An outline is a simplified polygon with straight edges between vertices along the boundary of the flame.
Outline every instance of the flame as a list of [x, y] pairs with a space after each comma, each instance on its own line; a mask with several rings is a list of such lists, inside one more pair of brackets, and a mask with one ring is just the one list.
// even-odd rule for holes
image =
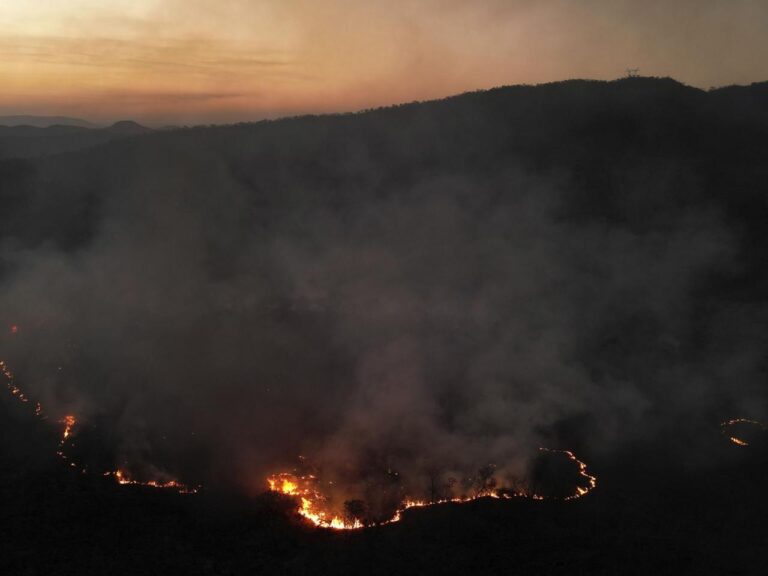
[[346, 519], [339, 515], [335, 515], [324, 510], [328, 500], [317, 487], [318, 481], [314, 475], [299, 476], [292, 473], [281, 473], [268, 477], [267, 482], [271, 491], [298, 498], [299, 502], [299, 514], [317, 526], [335, 529], [356, 529], [364, 527], [359, 520]]
[[193, 494], [198, 492], [198, 488], [190, 487], [173, 479], [165, 481], [155, 480], [141, 481], [131, 478], [129, 474], [124, 470], [118, 469], [119, 470], [105, 472], [102, 476], [113, 476], [119, 485], [135, 485], [161, 489], [172, 489], [183, 494]]
[[[102, 476], [114, 476], [119, 485], [138, 485], [163, 489], [172, 489], [183, 494], [190, 494], [197, 493], [199, 489], [184, 484], [172, 479], [165, 481], [155, 480], [141, 481], [130, 478], [124, 470], [103, 472]], [[64, 416], [59, 422], [63, 427], [56, 454], [63, 460], [68, 461], [71, 467], [78, 469], [78, 465], [65, 453], [67, 442], [73, 437], [75, 428], [78, 422], [76, 416], [69, 414]], [[4, 360], [0, 360], [0, 372], [6, 379], [6, 383], [9, 390], [19, 401], [26, 403], [30, 400], [16, 384], [14, 375]], [[38, 418], [45, 419], [41, 402], [36, 402], [34, 413]], [[87, 474], [87, 468], [80, 468], [80, 473]]]
[[0, 372], [6, 379], [6, 385], [11, 394], [16, 397], [20, 401], [24, 403], [30, 402], [28, 398], [20, 388], [15, 383], [15, 377], [4, 360], [0, 360]]
[[64, 429], [62, 433], [62, 437], [60, 441], [60, 445], [63, 445], [72, 434], [72, 430], [77, 423], [75, 416], [71, 415], [67, 415], [59, 422], [64, 424]]
[[[299, 499], [297, 513], [317, 527], [339, 530], [354, 530], [364, 528], [364, 524], [357, 518], [346, 518], [328, 511], [328, 499], [319, 487], [317, 476], [291, 473], [278, 473], [267, 478], [269, 490]], [[464, 503], [483, 498], [505, 499], [524, 498], [543, 501], [546, 497], [540, 494], [505, 490], [487, 489], [472, 495], [431, 501], [406, 498], [390, 519], [379, 524], [388, 524], [400, 521], [405, 510], [451, 503]], [[174, 480], [156, 480], [142, 481], [134, 479], [123, 469], [101, 473], [106, 477], [113, 476], [119, 485], [137, 485], [161, 489], [172, 489], [183, 494], [196, 494], [199, 489]], [[569, 450], [541, 448], [540, 451], [564, 455], [578, 467], [579, 476], [586, 481], [586, 486], [576, 486], [573, 493], [559, 499], [565, 501], [581, 498], [597, 488], [597, 477], [589, 473], [587, 464]], [[726, 433], [733, 426], [741, 424], [756, 426], [768, 432], [768, 426], [758, 421], [745, 418], [736, 418], [720, 423], [721, 430], [733, 444], [744, 447], [749, 446], [748, 441]], [[64, 425], [57, 453], [63, 460], [69, 460], [64, 451], [65, 445], [72, 436], [78, 419], [71, 414], [58, 421]], [[28, 403], [29, 399], [15, 383], [15, 377], [5, 361], [0, 360], [0, 375], [5, 377], [8, 390], [21, 402]], [[36, 401], [34, 413], [37, 417], [44, 418], [42, 405]], [[12, 326], [12, 332], [16, 333], [18, 327]], [[70, 462], [70, 466], [76, 467], [75, 462]], [[83, 468], [81, 472], [88, 472]]]
[[[339, 530], [354, 530], [366, 527], [359, 519], [345, 518], [328, 510], [328, 498], [320, 491], [318, 478], [313, 475], [301, 475], [289, 472], [275, 474], [267, 478], [267, 483], [271, 491], [298, 498], [298, 514], [317, 527]], [[432, 501], [406, 498], [390, 519], [380, 523], [382, 525], [394, 523], [400, 521], [405, 510], [451, 503], [465, 503], [484, 498], [504, 499], [525, 498], [533, 500], [545, 500], [545, 496], [539, 494], [505, 490], [485, 489], [471, 496], [449, 498]], [[586, 486], [577, 486], [573, 494], [558, 499], [568, 501], [583, 497], [597, 487], [597, 477], [590, 474], [586, 463], [578, 459], [572, 451], [540, 448], [542, 452], [561, 454], [577, 465], [580, 477], [586, 481]]]
[[578, 466], [579, 475], [587, 481], [587, 487], [577, 486], [573, 494], [564, 498], [565, 501], [577, 499], [584, 496], [593, 490], [597, 487], [597, 477], [588, 473], [587, 464], [576, 457], [576, 456], [572, 451], [566, 450], [555, 450], [543, 448], [540, 448], [541, 451], [563, 454], [570, 460]]

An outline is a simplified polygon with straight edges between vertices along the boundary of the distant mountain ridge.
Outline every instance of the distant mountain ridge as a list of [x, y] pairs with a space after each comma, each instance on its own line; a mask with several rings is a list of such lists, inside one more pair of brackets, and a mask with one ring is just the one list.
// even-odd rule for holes
[[[133, 121], [123, 120], [104, 128], [100, 127], [58, 123], [45, 126], [26, 124], [7, 126], [0, 124], [0, 158], [32, 158], [87, 148], [113, 140], [153, 132], [153, 130]], [[47, 117], [51, 120], [62, 120], [57, 117]]]
[[124, 120], [116, 122], [104, 130], [112, 131], [110, 132], [125, 134], [127, 135], [142, 134], [154, 131], [153, 130], [134, 121], [128, 120]]
[[0, 126], [16, 127], [17, 126], [31, 126], [40, 128], [44, 128], [57, 125], [62, 126], [72, 126], [84, 128], [98, 128], [99, 126], [84, 119], [62, 116], [14, 115], [0, 116]]

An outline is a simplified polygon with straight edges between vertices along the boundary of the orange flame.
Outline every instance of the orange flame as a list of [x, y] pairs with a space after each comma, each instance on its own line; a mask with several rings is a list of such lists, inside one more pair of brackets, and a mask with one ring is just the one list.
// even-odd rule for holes
[[106, 472], [102, 474], [105, 476], [113, 476], [120, 485], [135, 485], [161, 489], [173, 489], [182, 494], [193, 494], [198, 492], [198, 488], [193, 488], [174, 480], [161, 481], [157, 480], [141, 481], [132, 479], [128, 473], [119, 469], [113, 472]]
[[60, 441], [60, 445], [63, 445], [66, 441], [72, 434], [72, 431], [77, 422], [75, 416], [71, 415], [67, 415], [59, 422], [64, 424], [64, 429], [62, 433], [62, 437]]
[[269, 477], [267, 480], [270, 490], [276, 492], [299, 498], [299, 514], [317, 526], [336, 529], [355, 529], [364, 527], [358, 519], [346, 519], [338, 515], [335, 515], [324, 510], [326, 498], [316, 487], [317, 479], [314, 475], [300, 476], [289, 473], [281, 473]]
[[[299, 500], [297, 513], [317, 527], [339, 530], [354, 530], [366, 527], [359, 519], [347, 518], [327, 510], [327, 500], [318, 487], [317, 478], [313, 475], [302, 476], [292, 473], [278, 473], [267, 478], [267, 483], [271, 491], [294, 497]], [[519, 498], [528, 498], [534, 500], [544, 500], [545, 496], [534, 494], [486, 489], [472, 496], [450, 498], [433, 501], [406, 498], [390, 519], [379, 524], [391, 524], [401, 520], [403, 512], [408, 509], [439, 505], [450, 503], [466, 503], [482, 498], [508, 499]], [[559, 499], [567, 501], [583, 497], [597, 487], [597, 477], [588, 473], [587, 464], [577, 458], [573, 452], [566, 450], [557, 450], [541, 448], [543, 452], [562, 454], [577, 465], [580, 477], [586, 480], [586, 486], [577, 486], [573, 494]]]

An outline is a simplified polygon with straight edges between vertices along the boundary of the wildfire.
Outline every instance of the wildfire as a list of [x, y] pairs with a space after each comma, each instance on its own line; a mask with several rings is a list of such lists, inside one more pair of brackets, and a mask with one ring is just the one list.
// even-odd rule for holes
[[[302, 475], [296, 472], [287, 472], [273, 475], [267, 478], [269, 490], [297, 499], [297, 513], [317, 527], [339, 530], [357, 530], [366, 526], [354, 509], [347, 511], [346, 515], [334, 512], [317, 476], [310, 474]], [[400, 521], [404, 512], [409, 509], [455, 503], [465, 503], [484, 498], [505, 499], [524, 498], [534, 500], [557, 499], [564, 501], [574, 500], [585, 496], [597, 487], [597, 477], [589, 473], [587, 464], [569, 450], [539, 448], [543, 452], [562, 455], [576, 465], [582, 484], [575, 486], [573, 493], [563, 497], [554, 498], [533, 492], [519, 491], [493, 487], [482, 489], [473, 494], [434, 500], [423, 500], [405, 497], [390, 518], [377, 524], [388, 524]], [[134, 478], [124, 469], [102, 472], [104, 477], [113, 477], [119, 485], [134, 485], [160, 489], [171, 489], [183, 494], [196, 494], [200, 487], [191, 487], [174, 479], [145, 481]], [[768, 431], [768, 426], [758, 421], [745, 418], [736, 418], [720, 423], [721, 430], [733, 444], [744, 447], [749, 446], [748, 441], [732, 433], [732, 427], [744, 425], [756, 427], [763, 431]], [[63, 426], [57, 453], [63, 460], [70, 460], [64, 452], [78, 424], [76, 416], [69, 414], [59, 421]], [[5, 377], [8, 391], [21, 402], [28, 403], [29, 399], [15, 383], [15, 377], [5, 361], [0, 360], [0, 375]], [[36, 401], [34, 413], [38, 418], [45, 418], [41, 404]], [[71, 460], [69, 466], [78, 467]]]
[[737, 446], [745, 447], [749, 446], [749, 442], [737, 436], [731, 434], [730, 430], [733, 426], [742, 425], [752, 426], [764, 431], [768, 431], [768, 425], [758, 421], [745, 418], [737, 418], [725, 421], [720, 424], [722, 433], [727, 436], [730, 441]]
[[161, 489], [172, 489], [183, 494], [193, 494], [198, 492], [198, 488], [193, 488], [172, 479], [165, 481], [155, 480], [141, 481], [131, 478], [129, 473], [119, 469], [113, 472], [105, 472], [102, 476], [113, 476], [119, 485], [135, 485]]
[[335, 515], [324, 510], [328, 500], [317, 487], [317, 478], [313, 475], [300, 476], [290, 473], [281, 473], [269, 477], [267, 480], [270, 490], [299, 499], [299, 514], [317, 526], [338, 529], [355, 529], [364, 527], [358, 519], [346, 519], [339, 515]]
[[75, 416], [71, 415], [67, 415], [59, 422], [64, 424], [64, 429], [62, 433], [62, 437], [60, 441], [60, 445], [63, 445], [72, 434], [72, 431], [77, 422]]
[[[171, 489], [183, 494], [190, 494], [197, 493], [200, 488], [193, 488], [172, 479], [163, 481], [159, 480], [140, 481], [131, 478], [124, 470], [103, 472], [103, 476], [114, 476], [119, 485], [138, 485], [161, 489]], [[58, 421], [63, 427], [56, 454], [63, 460], [68, 462], [71, 467], [78, 469], [78, 465], [65, 453], [68, 441], [73, 437], [75, 428], [78, 422], [76, 416], [70, 414]], [[0, 372], [6, 379], [7, 386], [12, 395], [22, 402], [27, 403], [29, 399], [15, 383], [15, 377], [5, 361], [0, 360]], [[36, 401], [34, 413], [38, 418], [45, 419], [41, 403]], [[87, 473], [86, 468], [80, 468], [80, 473]]]
[[[298, 514], [306, 519], [317, 527], [339, 530], [354, 530], [366, 527], [358, 518], [332, 513], [328, 508], [328, 499], [321, 490], [319, 481], [315, 475], [300, 475], [296, 473], [278, 473], [267, 478], [267, 483], [271, 491], [298, 499]], [[481, 490], [474, 495], [449, 498], [432, 501], [408, 498], [395, 511], [391, 518], [378, 524], [391, 524], [401, 520], [403, 512], [408, 509], [440, 505], [451, 503], [465, 503], [484, 498], [504, 499], [525, 498], [536, 500], [546, 500], [545, 496], [539, 494], [490, 488]], [[559, 499], [568, 501], [583, 497], [597, 487], [597, 478], [589, 473], [586, 463], [578, 459], [572, 451], [541, 448], [542, 452], [561, 454], [577, 465], [580, 477], [585, 480], [587, 486], [577, 486], [573, 494]]]
[[577, 458], [573, 452], [568, 450], [553, 450], [544, 448], [540, 448], [541, 451], [563, 454], [571, 461], [578, 466], [579, 474], [580, 477], [586, 480], [588, 486], [576, 486], [575, 491], [572, 495], [565, 497], [564, 500], [573, 500], [584, 496], [593, 490], [597, 487], [597, 477], [588, 473], [587, 464]]
[[15, 379], [14, 375], [4, 361], [0, 359], [0, 372], [6, 379], [6, 385], [11, 394], [16, 397], [20, 401], [24, 403], [29, 402], [29, 399], [24, 393], [15, 383]]

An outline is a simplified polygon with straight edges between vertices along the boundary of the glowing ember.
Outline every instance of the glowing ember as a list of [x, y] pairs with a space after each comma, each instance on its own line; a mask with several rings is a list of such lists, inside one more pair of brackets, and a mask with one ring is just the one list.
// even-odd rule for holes
[[[571, 461], [577, 465], [578, 467], [580, 477], [586, 480], [588, 486], [577, 486], [575, 489], [575, 493], [564, 498], [565, 501], [579, 498], [587, 494], [597, 487], [597, 477], [588, 473], [586, 463], [578, 459], [572, 451], [564, 450], [552, 450], [544, 448], [540, 448], [541, 451], [563, 454]], [[536, 494], [532, 497], [536, 498]]]
[[2, 360], [0, 360], [0, 372], [6, 379], [6, 385], [11, 394], [17, 398], [21, 402], [25, 403], [30, 402], [28, 398], [17, 385], [16, 387], [14, 375], [10, 370], [6, 363]]
[[18, 326], [19, 325], [12, 325], [10, 328], [11, 335], [12, 334], [17, 334], [19, 329]]
[[[366, 527], [358, 518], [342, 516], [329, 510], [328, 499], [321, 490], [317, 477], [313, 475], [301, 475], [293, 473], [278, 473], [267, 478], [267, 483], [271, 491], [298, 499], [298, 514], [319, 527], [340, 530], [352, 530]], [[526, 498], [534, 500], [545, 500], [544, 495], [489, 488], [470, 496], [449, 498], [432, 501], [406, 498], [390, 519], [378, 524], [388, 524], [400, 521], [405, 510], [409, 509], [453, 503], [466, 503], [482, 498], [508, 499], [519, 498]], [[540, 448], [541, 451], [565, 456], [578, 467], [579, 476], [586, 481], [586, 486], [577, 486], [573, 494], [559, 499], [567, 501], [576, 499], [584, 496], [597, 487], [597, 478], [589, 473], [586, 464], [577, 458], [573, 452], [565, 450], [555, 450]]]
[[157, 480], [141, 481], [131, 478], [129, 474], [121, 469], [116, 471], [103, 473], [103, 476], [113, 476], [119, 485], [135, 485], [161, 489], [172, 489], [183, 494], [193, 494], [198, 492], [198, 488], [193, 488], [174, 480], [161, 481]]
[[768, 430], [768, 426], [761, 422], [745, 418], [735, 418], [721, 423], [720, 425], [722, 433], [727, 436], [730, 441], [737, 446], [745, 447], [749, 446], [749, 442], [744, 439], [734, 435], [731, 432], [731, 428], [738, 426], [749, 426], [754, 427], [764, 432]]
[[[162, 489], [171, 489], [183, 494], [192, 494], [197, 492], [200, 488], [193, 488], [174, 480], [158, 480], [140, 481], [130, 478], [126, 472], [119, 470], [114, 472], [110, 471], [104, 472], [102, 476], [114, 476], [120, 485], [138, 485]], [[56, 453], [62, 460], [69, 461], [69, 467], [78, 468], [77, 464], [71, 460], [65, 452], [68, 441], [73, 437], [74, 429], [77, 424], [77, 418], [72, 414], [64, 416], [59, 422], [64, 427], [59, 442], [59, 447]], [[30, 401], [19, 387], [15, 386], [14, 376], [4, 360], [0, 360], [0, 373], [6, 378], [8, 390], [19, 400], [25, 403]], [[39, 418], [44, 419], [42, 404], [36, 401], [34, 413]], [[88, 471], [84, 468], [80, 468], [81, 474]]]

